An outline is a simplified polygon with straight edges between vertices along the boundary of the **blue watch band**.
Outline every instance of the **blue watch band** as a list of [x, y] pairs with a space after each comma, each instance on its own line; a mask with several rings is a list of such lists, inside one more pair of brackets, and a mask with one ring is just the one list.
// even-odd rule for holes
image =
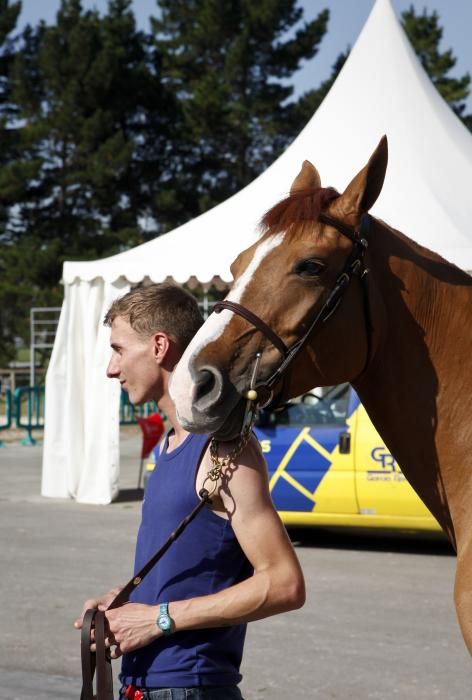
[[169, 614], [168, 607], [168, 603], [164, 602], [159, 604], [159, 614], [156, 620], [157, 625], [164, 635], [169, 635], [173, 633], [174, 624], [172, 619]]

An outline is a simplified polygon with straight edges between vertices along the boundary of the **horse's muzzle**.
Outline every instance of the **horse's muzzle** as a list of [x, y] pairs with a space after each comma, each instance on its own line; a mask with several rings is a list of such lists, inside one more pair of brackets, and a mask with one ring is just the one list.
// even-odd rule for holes
[[220, 370], [210, 365], [204, 365], [198, 368], [191, 364], [190, 368], [191, 392], [191, 405], [184, 415], [178, 414], [179, 421], [184, 429], [196, 433], [208, 433], [216, 436], [221, 440], [229, 440], [238, 436], [241, 430], [244, 417], [246, 402], [230, 381], [224, 378]]

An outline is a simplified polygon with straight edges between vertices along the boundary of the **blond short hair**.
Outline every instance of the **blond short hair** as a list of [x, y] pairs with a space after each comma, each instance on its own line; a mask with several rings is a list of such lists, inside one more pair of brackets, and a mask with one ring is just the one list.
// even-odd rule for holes
[[104, 319], [104, 325], [111, 326], [115, 318], [121, 317], [128, 321], [133, 330], [139, 334], [147, 337], [158, 331], [166, 333], [177, 345], [182, 353], [202, 324], [203, 318], [195, 298], [182, 288], [174, 284], [164, 283], [137, 287], [113, 302]]

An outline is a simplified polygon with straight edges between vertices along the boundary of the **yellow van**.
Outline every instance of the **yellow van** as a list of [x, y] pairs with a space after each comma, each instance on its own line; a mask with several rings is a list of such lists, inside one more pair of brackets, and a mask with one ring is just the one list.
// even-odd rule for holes
[[323, 389], [317, 389], [291, 402], [282, 410], [275, 412], [262, 412], [255, 431], [260, 441], [269, 469], [272, 499], [285, 524], [293, 526], [340, 526], [397, 529], [423, 531], [441, 531], [440, 526], [406, 480], [400, 467], [382, 441], [371, 422], [355, 391], [347, 383]]

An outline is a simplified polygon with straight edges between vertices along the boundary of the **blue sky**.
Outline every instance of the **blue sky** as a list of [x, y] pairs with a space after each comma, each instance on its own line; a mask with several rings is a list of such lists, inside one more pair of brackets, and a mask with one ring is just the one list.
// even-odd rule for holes
[[[296, 92], [299, 93], [317, 86], [330, 75], [331, 68], [339, 53], [354, 44], [373, 5], [375, 0], [302, 0], [306, 20], [314, 18], [322, 9], [329, 8], [331, 15], [328, 33], [324, 38], [318, 55], [304, 66], [295, 77]], [[472, 77], [472, 0], [390, 0], [398, 16], [412, 4], [419, 13], [426, 7], [428, 11], [436, 10], [440, 18], [440, 23], [444, 30], [441, 49], [445, 50], [451, 48], [457, 59], [457, 64], [451, 75], [459, 77], [468, 72]], [[40, 18], [53, 22], [60, 0], [22, 0], [23, 8], [20, 20], [22, 25], [28, 22], [35, 24]], [[156, 14], [156, 0], [134, 0], [134, 9], [138, 25], [146, 29], [150, 15]], [[87, 8], [95, 7], [100, 11], [106, 10], [108, 0], [82, 0], [83, 6]], [[468, 100], [468, 112], [472, 111], [472, 94]]]

